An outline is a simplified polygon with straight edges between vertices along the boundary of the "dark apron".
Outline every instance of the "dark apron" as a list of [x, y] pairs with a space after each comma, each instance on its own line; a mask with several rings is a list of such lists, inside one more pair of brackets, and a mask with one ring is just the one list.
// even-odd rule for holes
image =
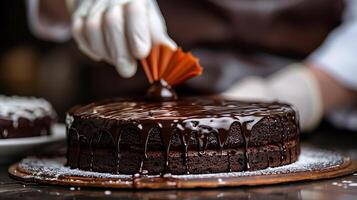
[[177, 43], [184, 47], [189, 48], [199, 47], [203, 45], [214, 46], [228, 46], [237, 49], [249, 49], [269, 51], [286, 55], [306, 55], [315, 49], [321, 44], [328, 33], [339, 24], [343, 7], [343, 0], [193, 0], [159, 0], [160, 7], [165, 17], [168, 28], [170, 34]]

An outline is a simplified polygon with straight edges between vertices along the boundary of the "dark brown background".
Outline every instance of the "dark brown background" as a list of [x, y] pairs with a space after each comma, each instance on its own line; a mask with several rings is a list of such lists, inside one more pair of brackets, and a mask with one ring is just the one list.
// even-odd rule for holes
[[[205, 71], [202, 76], [192, 80], [177, 89], [180, 94], [195, 94], [220, 93], [246, 75], [257, 75], [266, 76], [294, 61], [303, 59], [322, 42], [329, 31], [339, 24], [341, 12], [343, 11], [343, 0], [268, 0], [171, 0], [159, 0], [160, 7], [166, 19], [169, 33], [180, 46], [198, 56]], [[32, 36], [28, 27], [25, 14], [25, 5], [23, 0], [17, 1], [4, 1], [0, 8], [0, 21], [1, 25], [0, 40], [0, 94], [17, 95], [31, 95], [44, 97], [53, 103], [62, 121], [66, 111], [72, 106], [79, 103], [86, 103], [94, 100], [117, 96], [139, 96], [145, 94], [148, 84], [146, 79], [140, 67], [136, 76], [130, 79], [121, 79], [113, 67], [102, 63], [93, 62], [79, 52], [76, 46], [72, 41], [62, 44], [58, 44], [39, 40]]]

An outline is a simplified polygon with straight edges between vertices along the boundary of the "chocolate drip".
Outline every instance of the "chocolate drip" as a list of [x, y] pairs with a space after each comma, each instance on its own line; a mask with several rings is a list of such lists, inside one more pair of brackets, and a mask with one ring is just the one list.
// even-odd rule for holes
[[[280, 147], [281, 145], [281, 161], [282, 163], [285, 162], [285, 161], [287, 158], [286, 154], [287, 150], [285, 144], [285, 140], [287, 139], [285, 139], [287, 135], [286, 136], [286, 131], [285, 126], [282, 126], [281, 144]], [[284, 123], [285, 118], [286, 120], [285, 116], [281, 116], [283, 117], [280, 117], [280, 120]]]
[[89, 171], [93, 171], [93, 166], [94, 158], [94, 154], [93, 150], [94, 150], [92, 147], [92, 145], [93, 137], [90, 141], [89, 149], [90, 153], [90, 164]]
[[245, 163], [244, 170], [248, 170], [250, 169], [249, 160], [249, 154], [248, 152], [250, 139], [251, 135], [251, 131], [256, 124], [264, 117], [261, 116], [246, 116], [242, 117], [238, 117], [240, 124], [244, 140], [244, 155]]
[[[78, 152], [80, 152], [77, 154], [81, 155], [82, 154], [82, 150], [81, 146], [89, 145], [88, 144], [88, 140], [86, 136], [82, 135], [81, 136], [80, 134], [79, 139], [78, 145], [80, 145], [79, 148]], [[81, 166], [81, 161], [80, 163], [81, 159], [81, 156], [79, 156], [78, 159], [78, 168], [82, 168], [84, 166]]]
[[[78, 132], [75, 128], [67, 128], [67, 139], [69, 148], [74, 146], [74, 150], [66, 152], [69, 153], [75, 154], [74, 158], [79, 158], [80, 156], [80, 147], [79, 140], [80, 136]], [[72, 162], [74, 165], [71, 167], [78, 168], [79, 168], [79, 159], [75, 160], [77, 161]], [[70, 164], [71, 162], [70, 160], [67, 160], [67, 166], [69, 162]], [[69, 155], [66, 156], [69, 157]]]
[[159, 123], [160, 131], [160, 136], [162, 140], [165, 150], [165, 164], [164, 173], [168, 173], [169, 171], [169, 158], [171, 142], [171, 139], [173, 135], [173, 133], [176, 127], [175, 124], [173, 124]]
[[173, 101], [178, 99], [176, 98], [178, 98], [176, 93], [171, 86], [167, 84], [167, 82], [161, 79], [160, 81], [157, 81], [152, 84], [148, 90], [146, 96], [147, 100], [160, 102], [167, 101]]
[[119, 174], [120, 164], [120, 159], [121, 157], [120, 152], [120, 148], [121, 136], [122, 132], [120, 130], [119, 133], [118, 138], [116, 143], [117, 145], [116, 151], [117, 150], [116, 165], [116, 173]]
[[182, 125], [178, 125], [178, 127], [180, 134], [181, 138], [181, 142], [183, 147], [182, 150], [183, 148], [184, 163], [186, 174], [189, 174], [188, 158], [188, 153], [189, 143], [191, 131], [183, 128]]
[[[277, 103], [252, 103], [224, 100], [201, 99], [187, 98], [179, 101], [165, 102], [149, 102], [128, 100], [130, 101], [120, 100], [90, 104], [86, 106], [76, 108], [69, 113], [77, 119], [79, 118], [92, 119], [106, 119], [106, 121], [114, 121], [117, 123], [108, 123], [93, 125], [99, 129], [89, 138], [82, 136], [86, 133], [78, 133], [76, 129], [71, 128], [68, 133], [77, 134], [77, 148], [78, 155], [77, 166], [81, 169], [80, 162], [81, 152], [80, 145], [81, 141], [89, 144], [91, 155], [93, 155], [92, 142], [95, 134], [101, 134], [99, 138], [101, 138], [104, 132], [110, 135], [116, 148], [117, 157], [115, 169], [116, 173], [120, 173], [120, 166], [121, 152], [120, 145], [123, 134], [128, 134], [128, 129], [132, 130], [134, 124], [140, 139], [140, 143], [142, 150], [142, 155], [137, 174], [133, 179], [138, 179], [144, 173], [145, 167], [145, 162], [148, 158], [147, 154], [149, 138], [155, 134], [159, 135], [164, 151], [165, 158], [162, 174], [170, 173], [170, 167], [169, 160], [174, 134], [178, 135], [183, 153], [183, 163], [186, 175], [190, 173], [188, 158], [188, 153], [190, 148], [196, 149], [200, 155], [204, 155], [207, 148], [215, 148], [211, 145], [216, 144], [218, 150], [222, 155], [222, 150], [228, 148], [230, 135], [233, 124], [238, 124], [240, 128], [243, 140], [244, 162], [244, 170], [250, 170], [249, 150], [252, 131], [257, 124], [267, 117], [276, 116], [283, 116], [282, 121], [296, 121], [296, 119], [285, 115], [287, 113], [291, 114], [292, 110], [289, 105]], [[281, 144], [285, 145], [289, 132], [284, 129], [281, 133]], [[229, 150], [227, 154], [229, 172], [232, 170], [231, 153]], [[93, 170], [93, 158], [91, 158], [89, 169]], [[120, 128], [119, 132], [117, 127], [125, 127], [125, 124], [131, 125], [127, 128]], [[282, 156], [283, 152], [286, 147], [282, 146]], [[77, 126], [74, 122], [72, 127]], [[76, 136], [71, 138], [76, 140]], [[282, 161], [285, 159], [281, 157]]]
[[153, 127], [151, 127], [145, 126], [144, 128], [142, 124], [138, 124], [137, 127], [140, 131], [141, 135], [140, 136], [141, 142], [143, 145], [143, 150], [144, 152], [142, 157], [140, 163], [139, 173], [142, 174], [143, 172], [144, 162], [147, 158], [147, 148], [148, 142], [151, 132], [153, 129]]

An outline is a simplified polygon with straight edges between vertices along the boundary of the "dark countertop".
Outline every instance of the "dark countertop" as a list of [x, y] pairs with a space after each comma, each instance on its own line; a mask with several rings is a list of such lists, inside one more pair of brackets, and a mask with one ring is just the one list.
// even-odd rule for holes
[[[194, 199], [192, 200], [207, 199], [262, 199], [266, 200], [271, 199], [296, 199], [300, 200], [311, 199], [337, 199], [342, 200], [349, 199], [353, 200], [357, 199], [357, 174], [328, 180], [305, 182], [259, 187], [246, 187], [232, 188], [210, 189], [182, 190], [153, 191], [147, 190], [143, 191], [123, 190], [109, 190], [88, 188], [66, 187], [59, 187], [31, 184], [24, 184], [8, 177], [7, 170], [8, 165], [2, 164], [0, 167], [0, 200], [15, 199], [29, 200], [32, 199], [96, 199], [137, 199], [153, 200], [166, 199]], [[318, 130], [302, 137], [303, 146], [315, 147], [337, 151], [349, 155], [353, 159], [357, 159], [357, 132], [352, 132], [337, 130], [326, 125]]]

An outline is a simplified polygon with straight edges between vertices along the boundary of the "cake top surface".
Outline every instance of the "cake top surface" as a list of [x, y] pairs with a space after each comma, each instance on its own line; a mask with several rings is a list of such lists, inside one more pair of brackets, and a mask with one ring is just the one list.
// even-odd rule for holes
[[253, 117], [251, 116], [260, 117], [268, 116], [273, 114], [288, 113], [295, 114], [291, 106], [287, 104], [275, 102], [265, 103], [259, 102], [250, 102], [231, 100], [226, 100], [221, 98], [203, 97], [190, 97], [186, 98], [181, 98], [177, 101], [159, 102], [153, 102], [141, 100], [129, 99], [118, 99], [92, 103], [84, 106], [76, 107], [70, 110], [69, 114], [82, 117], [95, 117], [107, 119], [124, 120], [151, 120], [155, 119], [166, 120], [177, 120], [211, 118], [236, 118]]
[[18, 121], [21, 117], [29, 120], [33, 120], [47, 116], [55, 117], [55, 113], [50, 103], [44, 99], [40, 98], [30, 97], [8, 96], [4, 96], [0, 95], [0, 119], [5, 119], [14, 121]]

